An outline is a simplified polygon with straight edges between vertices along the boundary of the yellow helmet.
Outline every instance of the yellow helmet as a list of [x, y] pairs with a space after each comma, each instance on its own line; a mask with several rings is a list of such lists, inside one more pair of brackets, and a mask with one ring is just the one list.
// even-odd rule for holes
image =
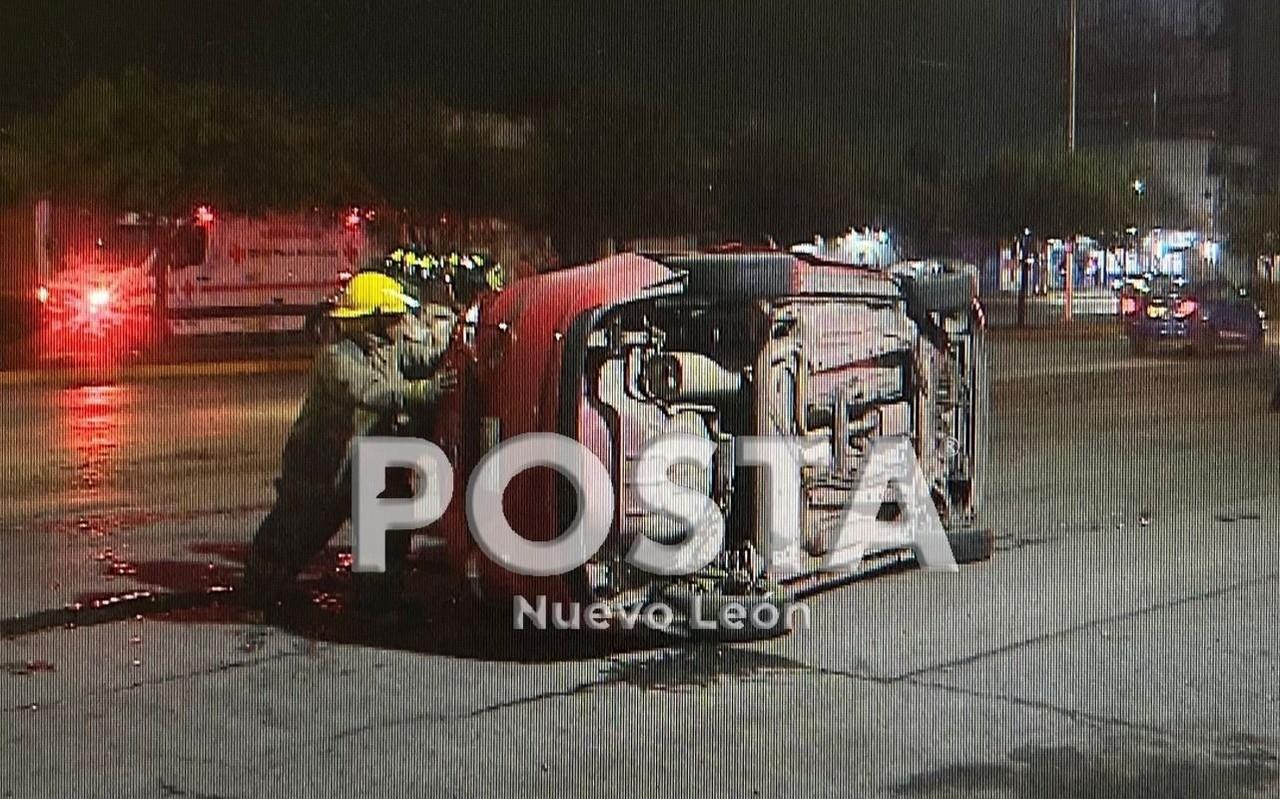
[[406, 294], [398, 281], [388, 275], [376, 272], [362, 272], [351, 278], [340, 297], [338, 306], [329, 312], [331, 316], [337, 318], [356, 318], [377, 315], [399, 315], [419, 306], [418, 302]]

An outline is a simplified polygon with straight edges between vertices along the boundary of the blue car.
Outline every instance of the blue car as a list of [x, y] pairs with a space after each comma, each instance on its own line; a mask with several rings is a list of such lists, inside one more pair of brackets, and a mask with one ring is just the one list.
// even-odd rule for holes
[[1207, 356], [1224, 347], [1234, 347], [1254, 351], [1262, 349], [1265, 329], [1264, 313], [1245, 291], [1224, 280], [1212, 280], [1195, 283], [1183, 283], [1166, 278], [1156, 279], [1125, 323], [1133, 354], [1148, 354], [1167, 344], [1188, 348], [1196, 355]]

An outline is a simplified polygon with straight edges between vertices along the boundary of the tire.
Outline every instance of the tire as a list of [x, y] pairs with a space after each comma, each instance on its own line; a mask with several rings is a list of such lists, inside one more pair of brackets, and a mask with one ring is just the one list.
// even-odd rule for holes
[[976, 296], [972, 277], [965, 274], [942, 274], [904, 280], [903, 287], [909, 304], [923, 311], [945, 315], [961, 313], [971, 308], [973, 300]]
[[663, 263], [673, 270], [688, 272], [688, 292], [693, 295], [717, 297], [766, 298], [784, 297], [794, 293], [791, 280], [795, 261], [790, 254], [772, 252], [741, 254], [706, 254], [663, 259]]

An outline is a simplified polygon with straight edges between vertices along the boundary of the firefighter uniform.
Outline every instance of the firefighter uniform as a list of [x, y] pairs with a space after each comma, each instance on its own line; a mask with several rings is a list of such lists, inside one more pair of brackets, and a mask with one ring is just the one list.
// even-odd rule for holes
[[[314, 364], [310, 387], [284, 448], [275, 506], [259, 527], [246, 570], [244, 591], [250, 604], [268, 605], [344, 525], [350, 514], [351, 493], [349, 464], [351, 443], [359, 436], [392, 434], [399, 415], [424, 411], [449, 387], [451, 378], [443, 378], [436, 370], [444, 348], [431, 335], [386, 337], [376, 330], [348, 330], [340, 340], [321, 351]], [[363, 273], [353, 278], [334, 317], [349, 319], [379, 316], [402, 316], [413, 303], [393, 278], [375, 273]], [[369, 294], [371, 285], [374, 301], [354, 295]], [[391, 301], [377, 299], [393, 292]]]

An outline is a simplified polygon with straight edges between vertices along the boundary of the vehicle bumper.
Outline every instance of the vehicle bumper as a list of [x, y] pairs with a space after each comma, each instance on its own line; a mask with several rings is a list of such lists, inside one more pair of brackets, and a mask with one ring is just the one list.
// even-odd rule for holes
[[1190, 322], [1182, 320], [1169, 319], [1167, 320], [1144, 320], [1134, 323], [1130, 328], [1130, 334], [1153, 342], [1188, 342], [1192, 336], [1193, 328]]

